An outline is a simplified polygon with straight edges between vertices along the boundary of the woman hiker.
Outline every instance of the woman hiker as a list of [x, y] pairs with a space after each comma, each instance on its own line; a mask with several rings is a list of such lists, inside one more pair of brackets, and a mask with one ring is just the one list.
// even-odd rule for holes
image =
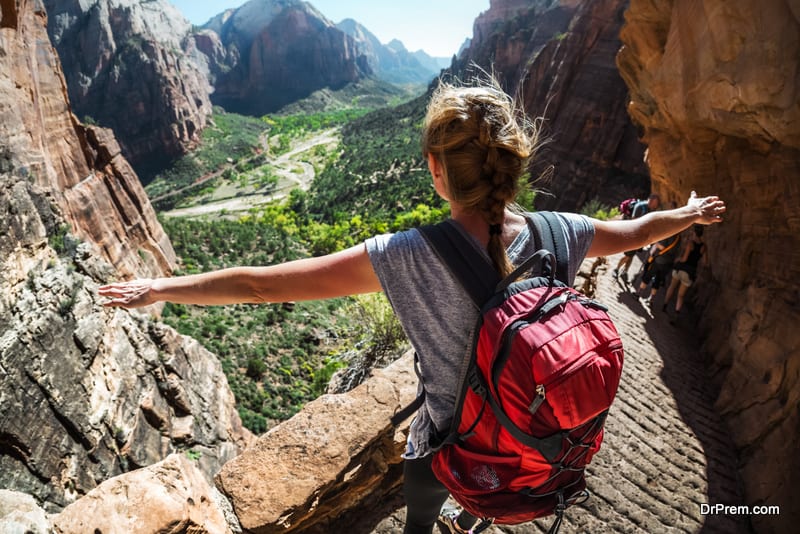
[[674, 265], [671, 281], [668, 287], [664, 302], [661, 310], [665, 312], [677, 288], [677, 296], [675, 306], [676, 319], [670, 320], [674, 323], [682, 310], [686, 294], [696, 279], [698, 266], [707, 264], [706, 246], [703, 239], [704, 227], [699, 225], [693, 225], [690, 239], [685, 246], [680, 257]]
[[[100, 287], [99, 294], [110, 299], [105, 305], [132, 308], [163, 301], [185, 304], [218, 305], [241, 303], [269, 303], [328, 298], [384, 291], [418, 356], [426, 393], [425, 401], [412, 423], [404, 457], [404, 490], [407, 507], [405, 534], [431, 533], [449, 493], [431, 472], [431, 440], [438, 429], [448, 430], [455, 402], [458, 365], [479, 313], [466, 293], [416, 229], [374, 237], [338, 253], [268, 266], [235, 267], [201, 274], [115, 283]], [[421, 143], [436, 192], [449, 203], [451, 220], [482, 250], [502, 277], [510, 273], [515, 264], [536, 251], [528, 214], [515, 208], [514, 200], [537, 147], [537, 130], [494, 80], [471, 87], [441, 83], [429, 101]], [[693, 191], [685, 207], [653, 212], [634, 220], [602, 221], [570, 213], [557, 214], [568, 247], [569, 281], [570, 285], [584, 257], [608, 255], [639, 248], [677, 233], [694, 224], [719, 223], [726, 204], [716, 196], [698, 197]], [[463, 513], [456, 522], [451, 516], [442, 518], [453, 532], [466, 532], [475, 518]]]

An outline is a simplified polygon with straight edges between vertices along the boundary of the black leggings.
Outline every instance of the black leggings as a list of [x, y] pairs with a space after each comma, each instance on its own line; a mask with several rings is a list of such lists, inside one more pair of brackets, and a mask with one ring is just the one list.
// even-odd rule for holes
[[[435, 476], [431, 468], [432, 454], [422, 458], [404, 461], [404, 479], [403, 486], [407, 512], [404, 534], [431, 534], [434, 525], [440, 513], [441, 508], [449, 496], [449, 492], [445, 487]], [[459, 525], [467, 524], [470, 528], [477, 518], [464, 511], [459, 518]]]

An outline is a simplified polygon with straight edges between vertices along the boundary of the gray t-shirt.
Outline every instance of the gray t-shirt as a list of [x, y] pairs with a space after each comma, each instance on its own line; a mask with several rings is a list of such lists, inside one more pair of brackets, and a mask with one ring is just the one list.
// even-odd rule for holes
[[[418, 230], [412, 229], [401, 233], [380, 235], [366, 240], [366, 247], [375, 272], [407, 336], [418, 355], [420, 368], [426, 392], [425, 401], [412, 424], [406, 458], [421, 457], [432, 452], [429, 443], [435, 429], [447, 431], [453, 414], [460, 363], [465, 352], [470, 350], [470, 334], [477, 321], [479, 311]], [[594, 236], [594, 228], [588, 217], [572, 214], [558, 213], [567, 246], [569, 283], [572, 284], [578, 269], [588, 251]], [[515, 266], [535, 252], [535, 242], [531, 235], [530, 225], [526, 225], [506, 251], [511, 261]], [[481, 245], [460, 226], [456, 225], [489, 260], [488, 255]]]

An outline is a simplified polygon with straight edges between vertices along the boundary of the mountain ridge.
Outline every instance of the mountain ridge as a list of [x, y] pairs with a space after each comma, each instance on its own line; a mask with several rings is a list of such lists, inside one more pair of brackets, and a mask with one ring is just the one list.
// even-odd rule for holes
[[356, 40], [360, 50], [367, 58], [368, 63], [377, 77], [381, 78], [391, 83], [404, 84], [412, 83], [421, 84], [428, 84], [439, 71], [430, 69], [430, 65], [438, 64], [439, 60], [428, 55], [423, 51], [412, 53], [407, 50], [401, 41], [395, 39], [386, 44], [380, 43], [379, 39], [362, 24], [351, 18], [347, 18], [336, 24], [338, 28]]

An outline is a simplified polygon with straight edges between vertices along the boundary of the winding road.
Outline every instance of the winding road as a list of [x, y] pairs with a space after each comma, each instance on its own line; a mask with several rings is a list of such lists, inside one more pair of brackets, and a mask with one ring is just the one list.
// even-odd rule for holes
[[[290, 191], [296, 188], [307, 190], [315, 177], [316, 173], [313, 165], [301, 156], [317, 146], [339, 145], [338, 128], [331, 128], [317, 133], [294, 144], [290, 150], [265, 163], [270, 166], [273, 173], [279, 177], [278, 186], [267, 194], [259, 193], [230, 196], [202, 204], [182, 208], [178, 208], [162, 213], [166, 217], [195, 217], [220, 213], [224, 211], [226, 214], [246, 212], [255, 207], [286, 197]], [[267, 139], [262, 139], [262, 143], [267, 147]], [[219, 175], [223, 171], [219, 171], [209, 178]]]

